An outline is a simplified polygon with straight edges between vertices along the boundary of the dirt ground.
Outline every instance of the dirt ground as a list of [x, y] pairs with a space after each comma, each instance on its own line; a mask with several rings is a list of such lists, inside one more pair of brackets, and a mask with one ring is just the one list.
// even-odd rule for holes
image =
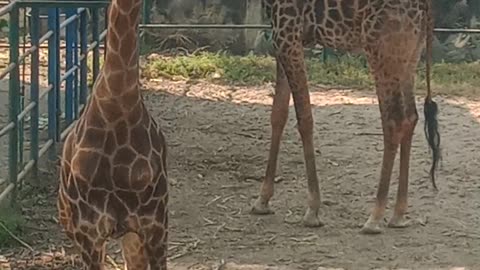
[[[265, 168], [270, 135], [270, 114], [272, 86], [252, 87], [231, 87], [197, 83], [157, 81], [145, 83], [145, 101], [154, 116], [162, 126], [169, 145], [168, 158], [170, 182], [170, 263], [179, 269], [325, 269], [331, 267], [347, 269], [480, 269], [480, 162], [478, 152], [480, 148], [480, 102], [460, 98], [452, 99], [438, 97], [443, 151], [443, 162], [437, 176], [438, 192], [434, 192], [428, 177], [430, 157], [423, 133], [423, 98], [418, 99], [420, 119], [412, 148], [409, 202], [409, 217], [413, 224], [407, 229], [385, 229], [384, 234], [371, 236], [359, 234], [360, 226], [365, 222], [372, 207], [380, 170], [383, 147], [376, 96], [366, 91], [330, 89], [316, 87], [311, 89], [314, 107], [317, 165], [324, 202], [321, 215], [326, 224], [325, 228], [304, 228], [300, 222], [306, 206], [307, 190], [300, 137], [295, 127], [295, 115], [292, 107], [281, 147], [275, 194], [271, 204], [276, 213], [269, 216], [254, 216], [249, 214], [250, 205], [257, 196]], [[78, 269], [65, 253], [70, 254], [70, 244], [56, 223], [55, 201], [57, 180], [54, 174], [43, 172], [41, 181], [48, 184], [42, 190], [36, 189], [24, 192], [22, 204], [28, 225], [21, 237], [33, 250], [21, 245], [10, 249], [0, 250], [0, 268], [10, 269]], [[390, 217], [397, 186], [398, 170], [395, 169], [386, 218]], [[118, 248], [111, 247], [109, 266], [113, 269], [122, 262]], [[230, 264], [222, 267], [222, 261], [231, 263], [264, 265], [244, 268]]]

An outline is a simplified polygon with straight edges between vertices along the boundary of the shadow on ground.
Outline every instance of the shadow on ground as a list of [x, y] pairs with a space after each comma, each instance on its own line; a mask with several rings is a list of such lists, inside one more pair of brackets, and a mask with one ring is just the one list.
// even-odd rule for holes
[[[368, 216], [376, 189], [382, 156], [382, 141], [378, 108], [375, 96], [365, 92], [312, 89], [314, 109], [318, 175], [321, 181], [323, 199], [328, 203], [323, 206], [322, 216], [327, 225], [322, 228], [310, 229], [302, 227], [300, 221], [305, 209], [307, 191], [300, 138], [295, 128], [294, 113], [292, 108], [282, 143], [276, 188], [272, 206], [277, 214], [263, 217], [249, 215], [249, 205], [256, 198], [265, 169], [270, 133], [270, 123], [271, 87], [229, 87], [199, 83], [191, 84], [183, 82], [146, 83], [145, 101], [154, 116], [162, 125], [169, 145], [170, 207], [170, 262], [183, 265], [186, 269], [217, 269], [212, 264], [222, 259], [239, 263], [286, 266], [290, 269], [316, 269], [320, 267], [341, 267], [347, 269], [397, 268], [422, 269], [461, 266], [476, 267], [480, 251], [480, 184], [477, 180], [480, 175], [480, 163], [478, 155], [480, 131], [480, 102], [437, 98], [441, 107], [440, 121], [443, 147], [443, 162], [436, 181], [441, 191], [434, 193], [428, 177], [430, 157], [423, 133], [423, 99], [418, 100], [420, 119], [412, 148], [409, 207], [409, 216], [413, 224], [405, 230], [386, 229], [384, 234], [375, 236], [359, 235], [359, 229]], [[66, 263], [61, 248], [70, 245], [55, 223], [56, 176], [44, 173], [45, 192], [36, 192], [24, 197], [23, 211], [29, 219], [22, 238], [40, 253], [28, 251], [24, 246], [0, 250], [6, 260], [12, 262], [20, 257], [28, 258], [46, 256], [51, 266], [25, 268], [30, 269], [78, 269]], [[398, 157], [390, 195], [390, 207], [393, 206], [398, 174]], [[120, 264], [121, 258], [118, 248], [112, 246], [110, 256]], [[392, 211], [388, 208], [386, 218], [390, 217]]]

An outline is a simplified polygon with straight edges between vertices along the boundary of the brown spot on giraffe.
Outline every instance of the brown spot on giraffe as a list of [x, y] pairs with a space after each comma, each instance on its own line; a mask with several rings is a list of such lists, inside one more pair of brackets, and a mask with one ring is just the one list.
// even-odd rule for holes
[[433, 161], [430, 173], [435, 188], [434, 173], [440, 157], [439, 135], [436, 116], [438, 109], [436, 103], [432, 101], [430, 85], [431, 48], [433, 32], [432, 0], [357, 0], [345, 1], [323, 0], [262, 0], [262, 4], [272, 25], [274, 46], [276, 50], [277, 70], [276, 88], [271, 115], [272, 134], [269, 157], [265, 177], [260, 190], [260, 195], [252, 207], [252, 214], [273, 214], [268, 203], [274, 192], [274, 180], [281, 137], [287, 119], [290, 94], [293, 96], [299, 131], [302, 139], [308, 184], [308, 207], [303, 220], [306, 226], [323, 226], [319, 213], [321, 201], [319, 184], [317, 179], [313, 138], [313, 121], [309, 96], [303, 50], [304, 46], [318, 44], [347, 51], [362, 51], [366, 54], [371, 72], [374, 78], [380, 108], [384, 139], [383, 161], [375, 205], [368, 220], [363, 226], [362, 233], [381, 233], [380, 224], [384, 214], [395, 156], [400, 144], [400, 173], [396, 204], [392, 218], [389, 223], [389, 227], [406, 227], [407, 223], [404, 216], [407, 209], [408, 175], [412, 138], [418, 117], [414, 96], [415, 71], [426, 42], [427, 56], [426, 74], [427, 84], [427, 95], [425, 101], [425, 133], [433, 155]]
[[106, 241], [113, 238], [122, 238], [123, 252], [126, 264], [128, 269], [140, 269], [163, 270], [167, 269], [168, 211], [168, 189], [166, 167], [166, 149], [165, 140], [160, 128], [145, 108], [139, 87], [139, 76], [137, 34], [142, 0], [113, 0], [109, 8], [109, 19], [105, 62], [94, 86], [93, 94], [80, 118], [66, 139], [62, 155], [59, 191], [57, 203], [60, 222], [69, 238], [74, 242], [79, 249], [86, 269], [95, 270], [104, 269], [105, 251]]

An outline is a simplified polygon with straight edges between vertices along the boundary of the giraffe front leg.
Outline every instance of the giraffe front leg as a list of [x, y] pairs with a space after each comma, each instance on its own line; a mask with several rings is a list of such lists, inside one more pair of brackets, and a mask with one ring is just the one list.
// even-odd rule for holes
[[308, 188], [308, 207], [303, 219], [303, 224], [308, 227], [322, 227], [324, 224], [319, 217], [319, 212], [321, 201], [319, 184], [317, 176], [315, 160], [315, 154], [313, 140], [313, 118], [307, 82], [307, 76], [303, 56], [303, 47], [300, 41], [289, 46], [293, 46], [280, 50], [279, 58], [283, 67], [291, 89], [293, 97], [297, 120], [298, 124], [298, 128], [302, 141], [307, 178]]
[[81, 256], [83, 264], [83, 269], [88, 270], [105, 270], [104, 259], [105, 261], [105, 240], [100, 239], [96, 239], [90, 238], [94, 235], [88, 235], [81, 232], [76, 232], [74, 235], [75, 242], [77, 246], [81, 251]]
[[122, 253], [125, 263], [125, 269], [128, 270], [133, 269], [144, 270], [148, 269], [149, 262], [147, 256], [146, 252], [145, 247], [142, 240], [137, 233], [132, 232], [125, 234], [122, 238], [121, 242], [122, 246]]
[[278, 159], [279, 148], [282, 135], [288, 117], [290, 97], [291, 92], [283, 69], [277, 60], [277, 75], [275, 89], [275, 94], [271, 114], [271, 123], [272, 129], [270, 149], [265, 178], [262, 184], [259, 196], [252, 206], [251, 212], [258, 215], [273, 214], [274, 212], [269, 206], [269, 201], [273, 195], [274, 191], [274, 181]]

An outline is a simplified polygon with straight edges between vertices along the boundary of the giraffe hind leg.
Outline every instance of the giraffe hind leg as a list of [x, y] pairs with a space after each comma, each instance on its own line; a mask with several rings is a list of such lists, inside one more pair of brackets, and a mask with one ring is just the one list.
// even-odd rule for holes
[[[369, 218], [360, 231], [365, 234], [377, 234], [382, 232], [381, 225], [386, 207], [392, 171], [398, 147], [401, 143], [401, 154], [399, 187], [397, 195], [397, 201], [394, 216], [390, 222], [390, 227], [403, 227], [407, 225], [404, 219], [404, 215], [407, 205], [408, 175], [411, 144], [413, 133], [418, 117], [413, 90], [414, 86], [415, 63], [409, 56], [415, 58], [419, 52], [409, 48], [409, 43], [398, 42], [394, 43], [384, 42], [382, 47], [378, 47], [367, 51], [371, 68], [375, 77], [377, 94], [380, 106], [384, 139], [384, 148], [381, 172], [375, 203]], [[404, 52], [392, 56], [390, 47], [403, 46], [404, 50], [397, 47], [397, 51]], [[403, 58], [407, 56], [407, 61]]]
[[388, 224], [388, 227], [393, 228], [407, 228], [411, 223], [404, 217], [408, 207], [408, 189], [410, 157], [413, 134], [418, 120], [417, 111], [415, 105], [415, 101], [413, 97], [414, 81], [414, 74], [412, 74], [409, 79], [405, 80], [404, 88], [404, 92], [411, 93], [412, 98], [405, 103], [411, 113], [408, 115], [403, 127], [404, 131], [400, 147], [400, 172], [399, 179], [396, 202], [393, 215]]
[[168, 229], [164, 223], [164, 225], [158, 224], [154, 224], [148, 229], [149, 233], [149, 237], [146, 242], [146, 251], [149, 259], [150, 269], [148, 270], [167, 270], [167, 263], [168, 241]]
[[275, 94], [271, 114], [271, 124], [272, 128], [270, 149], [265, 178], [264, 179], [260, 191], [260, 195], [253, 205], [251, 212], [258, 215], [273, 214], [274, 212], [269, 206], [269, 201], [273, 195], [274, 191], [274, 181], [276, 170], [281, 138], [288, 116], [290, 97], [291, 92], [282, 67], [277, 60], [277, 75], [275, 89]]

